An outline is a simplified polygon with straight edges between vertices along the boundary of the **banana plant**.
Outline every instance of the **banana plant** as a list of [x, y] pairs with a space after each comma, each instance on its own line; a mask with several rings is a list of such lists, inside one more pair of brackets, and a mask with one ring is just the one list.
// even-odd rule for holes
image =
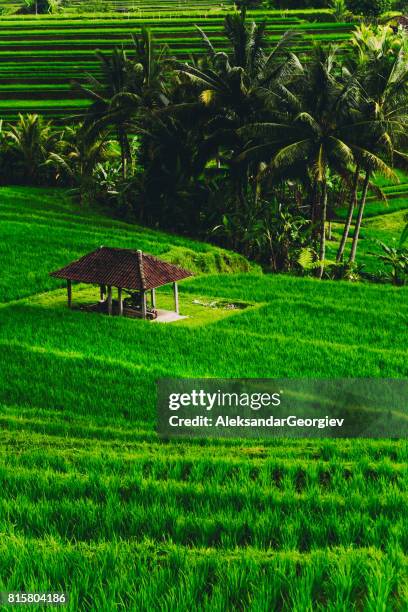
[[408, 277], [408, 249], [399, 244], [396, 246], [389, 246], [382, 242], [378, 242], [378, 243], [384, 253], [379, 257], [386, 267], [390, 268], [389, 277], [393, 285], [400, 286], [406, 284]]

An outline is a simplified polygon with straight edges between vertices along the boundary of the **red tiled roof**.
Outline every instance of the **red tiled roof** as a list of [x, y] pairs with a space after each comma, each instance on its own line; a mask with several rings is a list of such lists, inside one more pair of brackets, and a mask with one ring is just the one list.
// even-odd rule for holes
[[93, 284], [101, 284], [135, 290], [148, 290], [192, 276], [192, 273], [177, 266], [161, 260], [151, 255], [129, 249], [125, 249], [105, 247], [101, 247], [96, 250], [69, 264], [65, 267], [49, 274], [53, 277]]
[[397, 18], [397, 24], [400, 25], [405, 28], [408, 29], [408, 16], [402, 15]]

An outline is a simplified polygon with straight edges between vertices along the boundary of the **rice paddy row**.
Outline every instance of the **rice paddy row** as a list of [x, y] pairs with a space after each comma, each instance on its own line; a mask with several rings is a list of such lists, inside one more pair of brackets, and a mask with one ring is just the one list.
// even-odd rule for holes
[[[202, 459], [195, 454], [190, 460], [188, 443], [177, 449], [181, 456], [168, 468], [167, 446], [152, 443], [148, 449], [152, 454], [150, 461], [132, 454], [132, 445], [127, 446], [125, 460], [114, 439], [104, 451], [109, 458], [116, 458], [120, 470], [115, 472], [103, 459], [83, 448], [65, 449], [63, 463], [53, 462], [53, 452], [43, 448], [50, 457], [48, 464], [36, 465], [31, 456], [38, 457], [39, 449], [23, 427], [20, 432], [2, 434], [3, 440], [10, 444], [24, 440], [26, 445], [18, 451], [21, 462], [8, 464], [8, 452], [0, 457], [0, 481], [2, 486], [0, 521], [1, 532], [34, 539], [40, 535], [65, 541], [102, 542], [114, 539], [176, 543], [184, 547], [208, 547], [229, 549], [253, 547], [259, 550], [295, 550], [303, 552], [339, 546], [373, 547], [380, 550], [407, 553], [408, 539], [406, 531], [407, 511], [406, 468], [383, 458], [379, 465], [371, 466], [363, 460], [350, 464], [335, 460], [328, 466], [323, 463], [305, 465], [273, 460], [267, 451], [263, 459], [248, 457], [237, 462]], [[70, 463], [71, 453], [75, 463], [82, 464], [82, 471]], [[54, 445], [64, 444], [63, 439], [55, 436]], [[216, 452], [220, 459], [223, 449], [221, 445]]]
[[69, 589], [68, 611], [93, 609], [102, 610], [138, 610], [144, 612], [155, 610], [195, 610], [216, 612], [251, 609], [266, 612], [272, 609], [285, 611], [361, 609], [374, 611], [380, 609], [405, 610], [407, 604], [406, 587], [407, 557], [400, 553], [390, 556], [374, 549], [352, 549], [336, 548], [329, 553], [319, 550], [309, 553], [261, 551], [249, 548], [243, 556], [241, 550], [185, 549], [170, 543], [156, 544], [148, 540], [142, 542], [94, 543], [64, 543], [54, 538], [41, 539], [3, 536], [0, 545], [0, 566], [2, 579], [0, 585], [15, 585], [13, 590], [17, 590], [24, 576], [26, 587], [34, 592], [39, 583], [44, 591]]
[[[407, 601], [407, 444], [401, 441], [323, 441], [281, 440], [270, 442], [237, 440], [222, 442], [163, 443], [145, 439], [146, 425], [140, 429], [112, 415], [110, 431], [100, 427], [99, 417], [82, 420], [77, 415], [2, 405], [0, 444], [0, 528], [3, 534], [0, 549], [0, 589], [69, 591], [68, 609], [186, 610], [295, 610], [378, 609], [379, 600], [385, 609], [406, 610]], [[75, 436], [64, 430], [64, 423], [78, 428]], [[54, 434], [43, 426], [54, 421]], [[27, 425], [38, 421], [38, 433]], [[120, 433], [130, 434], [126, 441]]]

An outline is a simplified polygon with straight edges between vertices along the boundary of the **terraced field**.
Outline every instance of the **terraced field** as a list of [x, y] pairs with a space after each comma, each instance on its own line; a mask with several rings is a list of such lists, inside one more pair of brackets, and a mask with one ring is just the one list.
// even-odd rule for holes
[[[408, 606], [408, 477], [406, 441], [378, 440], [244, 440], [161, 442], [155, 432], [155, 380], [162, 376], [266, 377], [283, 376], [374, 376], [407, 377], [406, 325], [408, 321], [408, 288], [315, 281], [311, 279], [238, 272], [245, 264], [209, 246], [131, 226], [76, 208], [63, 191], [6, 188], [0, 190], [0, 257], [9, 273], [0, 290], [0, 342], [2, 353], [0, 388], [0, 590], [68, 590], [72, 596], [68, 610], [286, 610], [406, 610]], [[199, 275], [181, 284], [181, 308], [190, 318], [168, 325], [106, 317], [65, 308], [65, 291], [46, 272], [99, 244], [134, 246], [212, 272], [226, 270], [228, 274]], [[251, 302], [252, 307], [240, 312], [220, 312], [194, 304], [218, 298]], [[74, 287], [74, 299], [80, 303], [86, 290]], [[164, 290], [157, 297], [164, 303], [171, 296]]]
[[230, 0], [211, 2], [211, 0], [193, 0], [193, 3], [189, 0], [160, 0], [158, 3], [153, 0], [65, 0], [63, 8], [65, 12], [82, 13], [98, 11], [131, 13], [134, 12], [147, 12], [168, 11], [178, 11], [181, 9], [202, 8], [206, 10], [228, 6], [230, 6], [234, 3]]
[[[364, 265], [365, 272], [375, 274], [384, 268], [378, 258], [382, 251], [377, 241], [383, 242], [389, 245], [396, 244], [407, 221], [408, 209], [408, 176], [402, 171], [396, 171], [399, 182], [390, 184], [390, 180], [377, 177], [376, 181], [377, 186], [381, 188], [387, 200], [380, 200], [372, 191], [367, 201], [364, 214], [364, 220], [360, 236], [358, 261]], [[335, 259], [336, 251], [343, 229], [344, 220], [347, 214], [347, 208], [341, 208], [334, 211], [333, 236], [333, 241], [328, 244], [329, 258]], [[358, 212], [354, 211], [354, 219]]]
[[[187, 8], [183, 4], [167, 2], [162, 5], [143, 5], [143, 11], [133, 11], [125, 15], [119, 12], [84, 14], [79, 13], [74, 6], [60, 15], [28, 16], [9, 16], [1, 18], [0, 41], [0, 118], [13, 118], [20, 112], [40, 112], [53, 117], [78, 113], [88, 103], [70, 88], [72, 79], [79, 79], [89, 72], [98, 76], [99, 66], [94, 54], [95, 49], [109, 51], [115, 46], [131, 47], [130, 32], [139, 32], [143, 24], [151, 29], [158, 41], [167, 45], [172, 56], [185, 58], [203, 51], [195, 25], [199, 25], [210, 35], [216, 47], [222, 49], [225, 42], [222, 31], [224, 15], [232, 6], [216, 4], [211, 8], [200, 2]], [[309, 49], [313, 41], [340, 42], [349, 38], [353, 23], [335, 23], [329, 11], [258, 11], [249, 14], [256, 21], [266, 20], [268, 24], [269, 39], [273, 44], [288, 29], [301, 33], [296, 49], [299, 52]]]

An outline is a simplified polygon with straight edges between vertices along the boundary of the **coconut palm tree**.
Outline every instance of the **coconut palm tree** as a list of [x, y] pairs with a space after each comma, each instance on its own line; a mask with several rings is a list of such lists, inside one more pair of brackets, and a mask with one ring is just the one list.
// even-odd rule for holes
[[183, 108], [177, 114], [159, 113], [150, 113], [146, 115], [143, 126], [139, 128], [140, 143], [138, 158], [140, 165], [145, 168], [141, 180], [143, 184], [143, 196], [139, 201], [137, 213], [140, 221], [153, 223], [160, 219], [162, 227], [177, 227], [178, 231], [198, 230], [202, 205], [204, 186], [202, 179], [207, 160], [203, 135], [200, 129], [200, 113]]
[[338, 77], [337, 50], [333, 48], [326, 49], [316, 45], [312, 56], [291, 88], [282, 88], [279, 93], [278, 110], [271, 116], [276, 120], [246, 126], [240, 132], [247, 137], [247, 146], [243, 156], [254, 159], [262, 159], [268, 164], [261, 174], [261, 178], [290, 171], [302, 175], [309, 174], [311, 179], [312, 193], [311, 217], [317, 228], [319, 239], [319, 261], [318, 276], [322, 278], [326, 251], [326, 230], [328, 191], [328, 178], [330, 170], [348, 172], [354, 163], [353, 150], [349, 142], [347, 126], [350, 121], [350, 107], [355, 94], [355, 84], [352, 79], [342, 83]]
[[95, 170], [98, 164], [105, 162], [110, 159], [109, 150], [110, 143], [107, 139], [107, 133], [95, 137], [95, 135], [85, 130], [82, 124], [78, 128], [69, 126], [64, 129], [55, 147], [55, 151], [50, 153], [46, 162], [47, 165], [55, 169], [57, 180], [62, 179], [64, 184], [67, 182], [79, 191], [79, 197], [81, 201], [92, 191], [94, 184], [93, 179]]
[[218, 52], [204, 32], [199, 29], [207, 54], [204, 66], [197, 66], [190, 63], [173, 62], [174, 66], [178, 72], [188, 76], [197, 86], [200, 102], [213, 114], [207, 123], [206, 146], [209, 156], [218, 160], [222, 158], [223, 164], [229, 166], [229, 179], [233, 183], [237, 208], [244, 209], [251, 172], [247, 161], [238, 159], [244, 143], [239, 133], [239, 129], [257, 118], [262, 117], [268, 104], [268, 94], [274, 87], [283, 87], [300, 67], [300, 62], [290, 49], [294, 34], [286, 33], [273, 49], [268, 48], [265, 24], [247, 24], [237, 15], [230, 15], [225, 19], [224, 30], [229, 43], [229, 52]]
[[130, 118], [140, 103], [138, 75], [133, 72], [125, 50], [115, 48], [109, 56], [97, 51], [96, 55], [100, 62], [103, 76], [99, 79], [89, 74], [84, 84], [76, 82], [74, 84], [83, 94], [91, 100], [91, 104], [86, 113], [84, 120], [85, 129], [90, 133], [99, 134], [112, 127], [114, 128], [120, 149], [123, 177], [126, 178], [128, 165], [132, 162], [128, 134], [130, 123]]
[[328, 188], [327, 181], [329, 169], [343, 176], [352, 176], [352, 198], [341, 246], [343, 250], [351, 222], [354, 207], [357, 203], [360, 172], [364, 172], [363, 190], [357, 220], [362, 215], [373, 172], [380, 172], [389, 177], [395, 177], [390, 167], [382, 158], [384, 135], [380, 124], [362, 113], [362, 87], [354, 74], [342, 71], [335, 48], [324, 49], [318, 45], [299, 78], [293, 84], [289, 91], [283, 90], [279, 104], [280, 112], [275, 114], [277, 121], [247, 126], [242, 131], [248, 137], [248, 145], [244, 155], [249, 157], [260, 156], [269, 163], [262, 174], [269, 176], [291, 168], [298, 173], [303, 164], [311, 176], [312, 190], [312, 223], [318, 220], [317, 233], [319, 237], [319, 260], [318, 277], [323, 276], [326, 247], [326, 231]]
[[[408, 117], [408, 36], [402, 33], [394, 34], [387, 28], [378, 28], [373, 31], [363, 27], [354, 34], [354, 43], [358, 51], [356, 64], [354, 68], [361, 84], [361, 97], [359, 108], [360, 120], [356, 122], [354, 132], [356, 149], [360, 150], [364, 146], [365, 152], [361, 154], [361, 167], [365, 173], [361, 197], [358, 209], [349, 261], [354, 263], [367, 197], [370, 179], [374, 172], [381, 172], [393, 180], [397, 180], [396, 176], [390, 169], [390, 165], [406, 165], [407, 156], [400, 151], [400, 145], [407, 143]], [[366, 154], [367, 148], [372, 154]]]
[[8, 156], [18, 168], [21, 176], [20, 178], [29, 184], [37, 184], [40, 180], [42, 171], [49, 154], [54, 151], [58, 137], [51, 123], [45, 121], [41, 116], [34, 114], [23, 115], [19, 114], [19, 120], [14, 124], [8, 124], [4, 129], [2, 135], [4, 145]]
[[133, 65], [133, 70], [140, 74], [139, 84], [143, 107], [150, 109], [157, 107], [166, 106], [170, 103], [167, 90], [167, 65], [165, 59], [168, 49], [166, 45], [157, 46], [150, 30], [146, 28], [142, 27], [140, 35], [132, 34], [133, 48], [133, 53], [129, 53], [129, 58]]
[[87, 77], [86, 83], [75, 82], [75, 86], [92, 102], [87, 111], [84, 121], [85, 129], [98, 134], [113, 126], [120, 148], [123, 178], [126, 178], [128, 168], [132, 163], [132, 156], [129, 138], [129, 134], [134, 128], [135, 117], [140, 113], [142, 108], [149, 108], [154, 105], [155, 99], [164, 104], [166, 100], [165, 95], [161, 90], [163, 67], [162, 57], [164, 49], [156, 50], [149, 30], [143, 29], [139, 38], [133, 35], [134, 48], [133, 53], [128, 53], [123, 49], [115, 48], [112, 53], [108, 56], [100, 52], [96, 52], [102, 68], [102, 78], [98, 79], [91, 75]]
[[199, 85], [201, 102], [208, 105], [216, 103], [218, 107], [232, 112], [243, 122], [253, 105], [255, 96], [265, 89], [280, 81], [288, 81], [291, 74], [300, 69], [300, 62], [290, 48], [295, 36], [292, 32], [285, 33], [275, 46], [270, 50], [266, 38], [266, 23], [246, 25], [237, 15], [227, 15], [224, 24], [224, 30], [229, 43], [228, 53], [217, 51], [204, 32], [198, 28], [206, 53], [206, 61], [203, 69], [188, 63], [174, 61], [173, 65], [176, 70], [187, 75]]

